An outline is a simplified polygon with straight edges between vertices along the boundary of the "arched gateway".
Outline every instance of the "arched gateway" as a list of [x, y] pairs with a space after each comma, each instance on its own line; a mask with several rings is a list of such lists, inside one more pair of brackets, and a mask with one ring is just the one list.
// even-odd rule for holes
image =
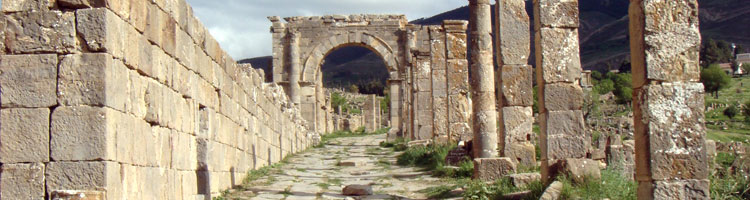
[[404, 15], [333, 15], [320, 17], [295, 17], [283, 18], [287, 22], [282, 22], [280, 17], [268, 17], [272, 24], [271, 31], [273, 35], [273, 82], [284, 86], [293, 102], [301, 107], [304, 116], [318, 132], [330, 131], [327, 122], [332, 109], [323, 94], [321, 67], [324, 58], [330, 53], [339, 48], [349, 46], [358, 46], [367, 48], [382, 57], [389, 73], [388, 83], [391, 99], [390, 121], [393, 127], [392, 133], [416, 139], [442, 138], [456, 140], [468, 134], [468, 77], [466, 54], [466, 21], [445, 21], [443, 25], [434, 25], [426, 26], [409, 24]]

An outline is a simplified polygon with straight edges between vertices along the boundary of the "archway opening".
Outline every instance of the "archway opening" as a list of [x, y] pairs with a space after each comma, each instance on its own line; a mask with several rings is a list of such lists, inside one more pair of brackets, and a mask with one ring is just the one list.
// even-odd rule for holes
[[331, 50], [325, 57], [321, 67], [324, 87], [345, 90], [353, 93], [368, 94], [373, 94], [379, 96], [387, 96], [387, 87], [386, 82], [389, 77], [389, 73], [384, 58], [368, 48], [351, 44], [353, 45], [345, 45], [336, 49]]

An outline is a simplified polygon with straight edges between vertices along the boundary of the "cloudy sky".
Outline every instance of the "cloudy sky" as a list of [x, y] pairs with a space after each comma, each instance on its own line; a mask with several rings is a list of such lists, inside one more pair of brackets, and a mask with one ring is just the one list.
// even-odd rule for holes
[[405, 14], [410, 21], [424, 17], [428, 17], [469, 4], [467, 0], [186, 0], [192, 7], [195, 14], [222, 46], [235, 60], [271, 55], [271, 37], [269, 30], [271, 25], [266, 16], [277, 16], [286, 17], [293, 16], [318, 16], [330, 14], [340, 14], [344, 15], [355, 14]]

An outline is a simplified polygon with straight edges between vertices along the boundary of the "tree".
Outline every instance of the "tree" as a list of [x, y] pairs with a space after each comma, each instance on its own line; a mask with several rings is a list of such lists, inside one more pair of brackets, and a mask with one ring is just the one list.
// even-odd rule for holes
[[627, 104], [632, 101], [632, 91], [633, 93], [632, 84], [632, 75], [629, 73], [620, 73], [615, 75], [614, 75], [613, 79], [614, 85], [614, 95], [615, 93], [617, 103], [622, 104]]
[[594, 87], [594, 91], [595, 91], [600, 94], [606, 94], [610, 92], [614, 91], [615, 87], [614, 86], [614, 82], [610, 79], [603, 79], [597, 83]]
[[738, 113], [739, 112], [736, 105], [731, 105], [723, 111], [723, 114], [728, 117], [730, 118], [730, 120], [734, 118]]
[[593, 71], [592, 71], [591, 75], [592, 79], [598, 80], [602, 80], [603, 76], [604, 75], [600, 72], [595, 70]]
[[745, 74], [750, 74], [750, 63], [743, 63], [742, 66], [743, 70]]
[[704, 85], [706, 92], [714, 94], [715, 98], [718, 98], [718, 91], [725, 88], [729, 85], [731, 81], [731, 77], [724, 72], [717, 64], [712, 64], [707, 68], [701, 69], [701, 81]]
[[745, 117], [745, 121], [748, 122], [750, 122], [750, 101], [747, 101], [744, 105], [742, 109], [741, 108], [742, 113]]
[[359, 87], [357, 85], [353, 84], [351, 86], [350, 84], [349, 91], [349, 92], [354, 93], [359, 93]]

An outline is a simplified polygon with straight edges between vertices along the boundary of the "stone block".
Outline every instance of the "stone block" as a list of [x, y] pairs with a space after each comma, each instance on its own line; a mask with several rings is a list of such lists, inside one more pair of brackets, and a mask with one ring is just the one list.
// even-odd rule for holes
[[499, 113], [499, 118], [501, 122], [499, 124], [500, 133], [499, 137], [507, 144], [521, 143], [524, 142], [531, 141], [531, 136], [534, 134], [532, 128], [534, 122], [533, 111], [531, 107], [503, 107]]
[[504, 148], [504, 156], [512, 159], [519, 167], [522, 166], [531, 167], [537, 165], [535, 146], [530, 143], [524, 143], [522, 144], [506, 144]]
[[108, 108], [81, 106], [76, 106], [72, 107], [57, 107], [52, 114], [51, 122], [50, 141], [50, 156], [52, 160], [59, 161], [80, 161], [103, 160], [115, 160], [116, 156], [116, 132], [112, 129], [119, 121], [121, 113]]
[[581, 78], [582, 67], [581, 67], [578, 34], [577, 29], [565, 29], [543, 28], [536, 33], [536, 38], [537, 81], [541, 80], [545, 83], [554, 83], [559, 82], [574, 83]]
[[29, 53], [70, 53], [76, 51], [76, 43], [75, 14], [72, 12], [48, 11], [42, 11], [38, 12], [22, 12], [10, 14], [5, 16], [6, 23], [5, 36], [5, 45], [9, 51], [16, 54]]
[[82, 42], [89, 51], [96, 52], [107, 52], [117, 57], [121, 57], [124, 56], [124, 49], [131, 44], [124, 43], [127, 42], [132, 42], [125, 39], [126, 28], [130, 28], [119, 17], [108, 9], [103, 8], [76, 9], [76, 23], [77, 30], [83, 40]]
[[502, 158], [480, 158], [474, 159], [474, 168], [473, 179], [477, 179], [485, 181], [492, 181], [497, 180], [501, 178], [506, 175], [514, 173], [516, 169], [515, 163], [509, 158], [504, 157]]
[[49, 132], [50, 110], [46, 108], [34, 109], [8, 108], [2, 110], [0, 114], [2, 125], [0, 128], [0, 155], [0, 163], [42, 162], [49, 162]]
[[547, 138], [541, 137], [541, 142], [540, 146], [541, 150], [541, 154], [542, 160], [546, 158], [550, 160], [554, 160], [568, 158], [582, 158], [586, 156], [587, 151], [589, 147], [589, 142], [586, 138], [582, 137], [559, 135], [549, 136]]
[[103, 53], [87, 53], [85, 54], [78, 54], [66, 55], [61, 62], [60, 67], [60, 73], [58, 81], [58, 100], [62, 105], [71, 106], [83, 105], [98, 106], [106, 106], [120, 111], [125, 112], [128, 103], [128, 69], [119, 61], [112, 58], [109, 54]]
[[57, 56], [53, 54], [45, 54], [41, 55], [4, 55], [0, 56], [0, 85], [2, 85], [2, 107], [6, 108], [13, 107], [51, 107], [57, 104], [56, 94], [58, 66]]
[[101, 191], [85, 191], [67, 190], [63, 190], [61, 191], [52, 191], [50, 195], [52, 199], [59, 200], [105, 200], [106, 198], [105, 192]]
[[532, 75], [533, 75], [532, 68], [527, 65], [504, 65], [497, 73], [498, 77], [496, 78], [498, 90], [497, 91], [498, 95], [497, 99], [503, 107], [512, 106], [529, 106], [533, 105], [533, 89], [532, 84], [533, 80]]
[[578, 110], [574, 110], [570, 111], [551, 111], [542, 114], [541, 119], [542, 136], [567, 136], [586, 137], [590, 137], [590, 135], [586, 134], [585, 129], [584, 121], [582, 111]]
[[6, 0], [2, 2], [2, 12], [7, 13], [27, 11], [40, 11], [38, 10], [47, 11], [55, 5], [55, 0]]
[[497, 1], [496, 8], [496, 15], [499, 20], [495, 20], [496, 24], [495, 29], [498, 55], [497, 57], [499, 65], [525, 65], [529, 63], [530, 51], [531, 42], [530, 44], [529, 16], [526, 11], [526, 1], [505, 1]]
[[685, 179], [707, 179], [709, 174], [705, 138], [704, 89], [702, 83], [663, 83], [659, 85], [649, 85], [635, 92], [634, 110], [635, 122], [635, 138], [640, 140], [635, 143], [647, 145], [648, 148], [636, 147], [636, 163], [643, 164], [638, 167], [638, 180], [662, 180]]
[[103, 161], [96, 161], [92, 162], [52, 162], [48, 165], [45, 173], [46, 177], [46, 183], [47, 191], [83, 190], [88, 191], [92, 190], [99, 191], [104, 191], [106, 194], [106, 199], [122, 199], [123, 195], [121, 177], [121, 165], [115, 162]]
[[536, 27], [568, 28], [575, 28], [579, 27], [579, 19], [578, 0], [533, 0]]
[[446, 33], [446, 37], [447, 59], [467, 59], [467, 35], [464, 33]]
[[544, 84], [541, 96], [545, 97], [543, 101], [539, 101], [540, 108], [543, 108], [548, 111], [556, 111], [577, 110], [581, 110], [583, 105], [584, 97], [584, 93], [582, 88], [578, 84], [566, 83], [556, 83], [552, 84]]
[[145, 30], [146, 25], [148, 22], [148, 6], [151, 5], [150, 1], [130, 1], [129, 6], [130, 6], [129, 11], [129, 16], [128, 20], [130, 24], [131, 24], [140, 32], [144, 32]]
[[710, 187], [710, 183], [709, 180], [703, 179], [691, 179], [687, 180], [671, 180], [667, 181], [643, 182], [640, 183], [638, 189], [638, 198], [641, 199], [711, 199], [709, 191]]
[[44, 174], [45, 170], [45, 165], [41, 163], [9, 164], [5, 163], [0, 166], [0, 189], [0, 196], [4, 199], [45, 199], [45, 178]]
[[630, 29], [632, 52], [637, 52], [632, 59], [633, 87], [637, 88], [647, 84], [651, 80], [662, 82], [697, 82], [700, 78], [699, 58], [701, 42], [701, 36], [699, 28], [698, 0], [665, 1], [647, 0], [639, 0], [631, 4], [630, 18], [640, 20], [630, 20]]

